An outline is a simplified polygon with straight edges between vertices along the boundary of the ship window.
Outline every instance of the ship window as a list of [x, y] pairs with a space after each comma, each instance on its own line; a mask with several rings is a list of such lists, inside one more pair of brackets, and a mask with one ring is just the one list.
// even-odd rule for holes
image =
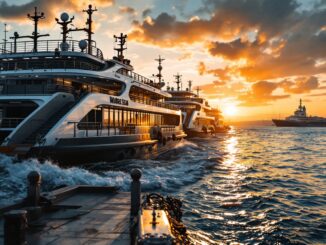
[[137, 110], [126, 108], [113, 107], [104, 105], [102, 105], [90, 111], [81, 121], [78, 125], [78, 129], [96, 129], [97, 127], [104, 128], [118, 128], [134, 126], [153, 126], [155, 125], [178, 126], [180, 122], [180, 115], [159, 114], [152, 112]]

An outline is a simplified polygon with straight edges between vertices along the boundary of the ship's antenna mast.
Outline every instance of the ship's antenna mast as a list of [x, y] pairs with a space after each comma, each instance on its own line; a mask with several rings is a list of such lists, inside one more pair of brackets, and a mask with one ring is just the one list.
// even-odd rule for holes
[[85, 11], [88, 15], [88, 18], [86, 24], [89, 27], [84, 30], [87, 32], [88, 38], [88, 53], [91, 54], [92, 52], [92, 44], [91, 46], [92, 40], [92, 34], [95, 34], [92, 31], [92, 25], [93, 21], [92, 20], [92, 16], [93, 12], [97, 11], [96, 6], [94, 10], [91, 5], [90, 3], [87, 10], [83, 10], [84, 13]]
[[124, 58], [123, 51], [127, 49], [125, 46], [124, 48], [124, 46], [126, 42], [127, 37], [128, 37], [127, 35], [123, 35], [123, 33], [120, 33], [120, 36], [118, 36], [114, 35], [115, 41], [117, 44], [119, 46], [113, 49], [116, 50], [118, 52], [117, 56], [120, 61], [123, 61]]
[[176, 81], [175, 81], [177, 85], [177, 91], [180, 91], [181, 77], [183, 76], [178, 73], [179, 74], [173, 76], [176, 78]]
[[199, 93], [200, 89], [198, 85], [196, 90], [197, 92], [197, 96], [199, 96]]
[[4, 26], [4, 40], [3, 38], [4, 44], [4, 51], [3, 49], [4, 53], [6, 53], [6, 49], [7, 39], [7, 34], [8, 32], [7, 27], [7, 23], [5, 23]]
[[[86, 22], [87, 28], [79, 28], [71, 29], [67, 30], [67, 33], [74, 31], [84, 31], [87, 33], [88, 39], [87, 37], [88, 49], [88, 54], [92, 54], [92, 42], [93, 42], [92, 38], [92, 34], [94, 34], [94, 32], [92, 30], [92, 22], [93, 24], [92, 16], [93, 12], [97, 11], [96, 6], [95, 9], [93, 9], [91, 4], [90, 3], [87, 10], [83, 10], [84, 13], [85, 11], [88, 15], [88, 18]], [[71, 18], [70, 22], [72, 20]], [[67, 19], [68, 20], [69, 16]]]
[[19, 32], [14, 32], [14, 36], [13, 36], [9, 38], [14, 40], [14, 53], [18, 52], [17, 51], [17, 39], [24, 38], [34, 38], [31, 36], [21, 36], [17, 33]]
[[191, 91], [192, 85], [192, 81], [190, 79], [188, 82], [188, 87], [190, 93]]
[[158, 61], [159, 64], [158, 69], [159, 73], [155, 76], [158, 77], [159, 81], [160, 84], [162, 80], [162, 78], [163, 76], [161, 72], [163, 68], [162, 66], [162, 62], [166, 59], [161, 58], [160, 54], [158, 59], [154, 59], [157, 61]]
[[69, 15], [66, 13], [62, 13], [60, 17], [61, 21], [61, 23], [58, 18], [55, 18], [55, 19], [57, 23], [58, 24], [62, 26], [62, 42], [64, 46], [67, 40], [67, 36], [70, 31], [72, 31], [70, 28], [68, 31], [68, 26], [74, 19], [74, 15], [69, 21]]
[[34, 15], [27, 14], [27, 17], [33, 21], [34, 23], [34, 33], [33, 31], [32, 36], [28, 36], [31, 37], [33, 39], [34, 45], [33, 51], [36, 52], [37, 52], [37, 42], [38, 38], [46, 36], [49, 36], [49, 34], [42, 34], [42, 35], [38, 33], [38, 21], [45, 18], [44, 13], [42, 12], [39, 14], [38, 15], [37, 8], [36, 6], [35, 8]]

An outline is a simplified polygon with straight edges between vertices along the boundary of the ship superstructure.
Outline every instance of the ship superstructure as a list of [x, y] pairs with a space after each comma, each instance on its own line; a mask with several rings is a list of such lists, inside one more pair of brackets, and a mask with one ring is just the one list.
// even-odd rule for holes
[[[152, 157], [168, 149], [185, 135], [182, 128], [181, 111], [175, 106], [165, 103], [165, 99], [171, 97], [169, 93], [162, 91], [162, 84], [145, 77], [134, 72], [130, 60], [124, 58], [125, 43], [127, 36], [122, 34], [115, 36], [117, 56], [112, 59], [104, 59], [103, 54], [92, 39], [92, 15], [95, 10], [90, 4], [85, 11], [88, 15], [86, 28], [69, 29], [67, 25], [73, 21], [68, 14], [62, 13], [60, 22], [57, 18], [57, 22], [62, 28], [62, 40], [39, 40], [43, 35], [39, 34], [37, 28], [37, 21], [45, 17], [43, 13], [39, 14], [36, 8], [33, 16], [28, 16], [34, 21], [35, 29], [32, 36], [21, 36], [16, 32], [12, 38], [13, 42], [6, 42], [0, 45], [0, 130], [1, 152], [12, 155], [33, 156], [55, 159], [61, 163], [75, 164], [73, 163], [141, 157]], [[74, 31], [87, 32], [87, 39], [79, 41], [67, 40], [67, 34]], [[21, 41], [20, 38], [31, 38], [33, 41]]]
[[319, 117], [315, 116], [307, 116], [307, 112], [306, 107], [302, 104], [302, 100], [300, 99], [299, 105], [297, 109], [296, 111], [295, 109], [294, 115], [292, 115], [283, 120], [279, 119], [272, 119], [272, 120], [276, 126], [281, 127], [326, 127], [326, 118]]

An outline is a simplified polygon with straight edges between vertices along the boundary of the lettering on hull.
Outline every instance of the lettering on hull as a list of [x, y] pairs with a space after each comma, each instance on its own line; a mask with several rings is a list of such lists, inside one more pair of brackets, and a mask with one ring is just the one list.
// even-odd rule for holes
[[110, 97], [110, 103], [122, 105], [126, 105], [127, 106], [129, 105], [129, 101], [124, 99], [118, 98], [111, 96]]

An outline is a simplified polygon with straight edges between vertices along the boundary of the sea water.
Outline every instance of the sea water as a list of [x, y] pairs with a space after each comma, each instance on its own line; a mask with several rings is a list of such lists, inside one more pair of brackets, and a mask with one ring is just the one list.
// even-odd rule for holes
[[125, 191], [129, 190], [130, 178], [128, 171], [134, 167], [142, 168], [142, 190], [148, 192], [156, 192], [177, 197], [183, 200], [184, 220], [194, 242], [200, 244], [238, 243], [243, 244], [326, 244], [326, 128], [236, 127], [226, 134], [221, 134], [209, 139], [196, 139], [181, 142], [175, 149], [155, 160], [126, 160], [114, 164], [98, 163], [84, 169], [78, 167], [63, 169], [50, 162], [40, 163], [34, 159], [18, 162], [14, 159], [0, 154], [0, 206], [12, 203], [24, 197], [26, 192], [26, 176], [32, 170], [39, 170], [42, 175], [42, 190], [47, 191], [67, 185], [84, 184], [103, 186], [116, 186]]

